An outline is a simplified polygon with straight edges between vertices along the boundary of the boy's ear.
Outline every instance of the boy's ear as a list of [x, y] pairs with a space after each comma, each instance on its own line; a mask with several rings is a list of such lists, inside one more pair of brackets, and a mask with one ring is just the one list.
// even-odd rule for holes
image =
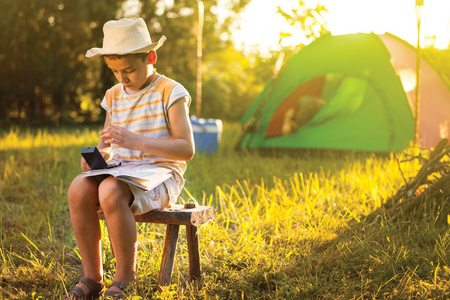
[[153, 64], [152, 65], [156, 63], [157, 60], [157, 56], [155, 51], [151, 51], [149, 54], [148, 59], [149, 64]]

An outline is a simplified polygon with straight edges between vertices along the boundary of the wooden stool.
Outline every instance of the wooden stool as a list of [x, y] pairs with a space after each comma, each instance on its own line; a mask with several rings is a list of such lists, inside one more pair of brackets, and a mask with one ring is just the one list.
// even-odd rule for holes
[[[154, 210], [141, 215], [135, 215], [136, 222], [149, 223], [155, 223], [166, 224], [166, 232], [165, 241], [159, 275], [158, 284], [158, 291], [163, 286], [169, 286], [171, 283], [171, 279], [175, 254], [178, 242], [179, 226], [186, 225], [186, 233], [189, 259], [190, 277], [194, 280], [200, 278], [201, 274], [199, 244], [197, 230], [198, 224], [203, 224], [213, 219], [213, 211], [212, 207], [206, 206], [196, 206], [192, 208], [186, 208], [182, 205], [174, 205], [170, 208], [162, 210]], [[100, 220], [105, 220], [103, 213], [98, 214]]]

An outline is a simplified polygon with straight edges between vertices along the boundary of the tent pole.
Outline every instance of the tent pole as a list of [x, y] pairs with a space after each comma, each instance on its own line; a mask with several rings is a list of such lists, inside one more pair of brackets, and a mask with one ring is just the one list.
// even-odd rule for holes
[[199, 119], [201, 114], [202, 98], [202, 36], [203, 32], [204, 14], [204, 6], [202, 0], [197, 0], [198, 6], [198, 15], [197, 32], [196, 37], [197, 35], [197, 40], [196, 63], [196, 115]]
[[416, 77], [415, 100], [415, 106], [414, 141], [415, 146], [419, 145], [420, 140], [419, 125], [419, 113], [420, 105], [419, 107], [420, 97], [420, 84], [421, 62], [421, 56], [420, 35], [420, 31], [421, 21], [423, 13], [424, 0], [416, 0], [415, 7], [416, 11], [417, 31], [417, 41], [416, 64]]

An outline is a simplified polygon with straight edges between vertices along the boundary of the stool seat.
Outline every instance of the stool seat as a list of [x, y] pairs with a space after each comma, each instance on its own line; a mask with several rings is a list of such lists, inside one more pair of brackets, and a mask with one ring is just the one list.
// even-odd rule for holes
[[144, 214], [140, 215], [135, 215], [136, 222], [160, 223], [167, 224], [190, 225], [197, 226], [203, 224], [207, 222], [213, 218], [213, 211], [212, 207], [206, 206], [197, 206], [194, 208], [186, 208], [182, 205], [174, 204], [171, 208], [167, 208], [163, 210], [153, 210]]
[[[208, 206], [196, 206], [193, 208], [185, 208], [184, 205], [175, 204], [168, 208], [161, 210], [153, 210], [141, 215], [134, 215], [136, 222], [145, 223], [149, 223], [166, 224], [166, 231], [165, 242], [160, 269], [158, 283], [158, 291], [163, 286], [167, 286], [171, 284], [171, 279], [175, 254], [178, 241], [179, 229], [180, 225], [186, 225], [186, 234], [189, 257], [190, 278], [194, 280], [200, 278], [201, 273], [199, 249], [198, 234], [197, 229], [198, 225], [206, 223], [214, 218], [213, 208]], [[97, 217], [101, 220], [105, 220], [103, 213], [99, 213]]]

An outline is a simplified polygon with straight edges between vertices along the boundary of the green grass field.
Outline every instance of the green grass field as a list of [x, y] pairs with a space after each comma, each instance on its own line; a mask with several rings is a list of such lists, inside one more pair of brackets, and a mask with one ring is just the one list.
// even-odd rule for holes
[[[138, 267], [137, 292], [129, 299], [449, 299], [450, 226], [436, 222], [438, 210], [426, 210], [418, 217], [403, 217], [393, 222], [383, 215], [367, 218], [404, 183], [403, 176], [412, 178], [420, 166], [416, 161], [398, 164], [408, 152], [382, 156], [368, 154], [304, 151], [297, 155], [277, 153], [263, 154], [233, 151], [239, 129], [238, 125], [225, 123], [220, 150], [213, 157], [199, 153], [188, 164], [185, 189], [178, 202], [192, 201], [213, 206], [215, 210], [215, 220], [199, 229], [203, 278], [197, 282], [189, 282], [187, 247], [182, 241], [178, 247], [171, 285], [161, 293], [156, 293], [156, 287], [165, 229], [162, 225], [138, 224]], [[80, 274], [80, 261], [68, 216], [67, 190], [71, 181], [79, 172], [79, 152], [82, 147], [96, 145], [99, 127], [61, 130], [6, 130], [0, 134], [0, 299], [59, 299], [62, 293]], [[114, 262], [105, 228], [103, 246], [105, 280], [111, 283], [114, 272]], [[180, 241], [184, 239], [182, 229]]]

